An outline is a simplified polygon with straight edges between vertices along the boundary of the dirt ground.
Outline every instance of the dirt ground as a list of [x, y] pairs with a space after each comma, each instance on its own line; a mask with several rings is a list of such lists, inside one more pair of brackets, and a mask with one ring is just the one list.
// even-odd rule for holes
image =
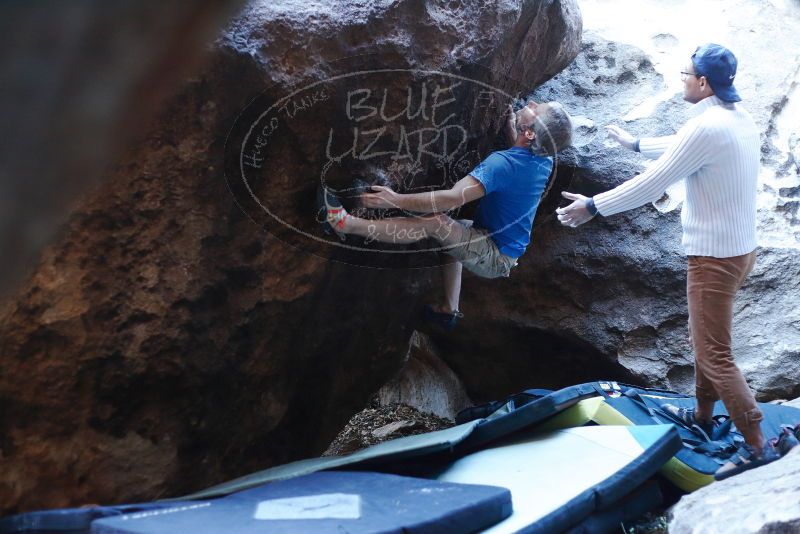
[[366, 409], [354, 415], [324, 453], [323, 456], [342, 455], [391, 439], [395, 439], [400, 437], [425, 433], [454, 426], [455, 422], [427, 413], [421, 412], [409, 406], [401, 404], [392, 404], [381, 406], [374, 401]]

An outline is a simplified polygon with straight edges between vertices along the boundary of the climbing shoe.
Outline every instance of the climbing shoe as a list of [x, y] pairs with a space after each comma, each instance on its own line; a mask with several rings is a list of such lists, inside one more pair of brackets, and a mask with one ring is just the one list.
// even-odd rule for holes
[[720, 425], [713, 419], [709, 421], [698, 421], [695, 417], [695, 409], [677, 406], [669, 403], [661, 404], [661, 409], [675, 421], [689, 428], [696, 427], [702, 431], [709, 440], [713, 440], [715, 435], [715, 428]]
[[459, 319], [463, 317], [463, 313], [459, 311], [449, 312], [439, 312], [429, 305], [425, 305], [423, 312], [423, 318], [429, 323], [447, 330], [452, 330], [457, 324]]
[[736, 475], [748, 470], [768, 464], [782, 457], [778, 451], [771, 442], [766, 442], [760, 454], [756, 454], [753, 448], [745, 443], [740, 446], [736, 453], [731, 457], [729, 461], [717, 470], [714, 475], [715, 480], [720, 481]]
[[316, 200], [317, 208], [317, 220], [326, 234], [335, 234], [343, 243], [346, 239], [346, 235], [344, 231], [344, 222], [348, 214], [344, 209], [339, 199], [332, 193], [328, 189], [325, 185], [319, 184], [317, 191], [317, 196]]
[[800, 444], [800, 442], [795, 434], [796, 428], [790, 425], [782, 425], [780, 435], [775, 439], [773, 444], [775, 448], [780, 454], [782, 456], [786, 455], [789, 451]]

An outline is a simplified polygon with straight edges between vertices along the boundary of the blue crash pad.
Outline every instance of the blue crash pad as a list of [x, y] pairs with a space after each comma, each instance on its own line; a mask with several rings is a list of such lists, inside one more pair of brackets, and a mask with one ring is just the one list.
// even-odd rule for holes
[[353, 534], [380, 533], [435, 533], [470, 532], [486, 528], [508, 517], [512, 511], [510, 490], [493, 486], [449, 483], [379, 473], [335, 471], [317, 473], [279, 481], [217, 499], [172, 503], [172, 507], [95, 520], [91, 528], [92, 534], [171, 534], [176, 533], [209, 534], [232, 533], [243, 534], [273, 532], [296, 534], [348, 533]]

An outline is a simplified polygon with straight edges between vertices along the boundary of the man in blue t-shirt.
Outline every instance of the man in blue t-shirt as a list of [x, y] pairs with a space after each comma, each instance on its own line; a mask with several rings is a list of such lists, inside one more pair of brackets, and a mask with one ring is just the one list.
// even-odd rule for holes
[[[485, 278], [507, 277], [529, 244], [533, 221], [538, 204], [553, 167], [553, 155], [570, 144], [572, 132], [571, 118], [559, 103], [538, 104], [532, 101], [515, 113], [510, 106], [505, 131], [512, 148], [492, 153], [450, 189], [402, 195], [385, 186], [372, 186], [373, 192], [362, 196], [363, 206], [370, 208], [398, 208], [411, 212], [431, 215], [374, 220], [361, 219], [348, 214], [337, 199], [322, 186], [319, 191], [318, 203], [327, 213], [325, 218], [327, 227], [339, 235], [352, 234], [383, 242], [405, 244], [432, 237], [440, 243], [443, 251], [457, 260], [443, 265], [444, 299], [439, 305], [425, 306], [426, 319], [451, 329], [462, 315], [459, 309], [462, 267]], [[480, 199], [474, 222], [449, 218], [445, 212]]]

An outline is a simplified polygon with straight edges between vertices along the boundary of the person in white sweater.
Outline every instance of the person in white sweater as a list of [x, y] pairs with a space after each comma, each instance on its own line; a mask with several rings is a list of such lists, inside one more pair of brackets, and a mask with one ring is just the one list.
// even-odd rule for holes
[[624, 146], [657, 161], [644, 172], [613, 189], [590, 198], [569, 192], [561, 193], [573, 203], [556, 211], [559, 220], [564, 226], [576, 227], [597, 216], [610, 216], [657, 200], [671, 183], [686, 179], [686, 198], [682, 211], [683, 243], [688, 259], [687, 289], [690, 333], [696, 361], [696, 409], [685, 409], [667, 405], [666, 409], [689, 425], [697, 424], [710, 434], [714, 427], [712, 416], [714, 402], [721, 399], [746, 442], [736, 455], [714, 475], [719, 480], [777, 459], [778, 455], [772, 445], [766, 442], [760, 428], [763, 417], [747, 384], [732, 355], [731, 336], [734, 296], [755, 263], [756, 235], [756, 195], [760, 156], [760, 134], [750, 115], [738, 103], [741, 99], [733, 85], [737, 64], [736, 57], [727, 49], [717, 44], [708, 44], [698, 48], [681, 74], [684, 85], [683, 99], [693, 105], [690, 120], [673, 136], [637, 139], [617, 126], [607, 127], [609, 136]]

